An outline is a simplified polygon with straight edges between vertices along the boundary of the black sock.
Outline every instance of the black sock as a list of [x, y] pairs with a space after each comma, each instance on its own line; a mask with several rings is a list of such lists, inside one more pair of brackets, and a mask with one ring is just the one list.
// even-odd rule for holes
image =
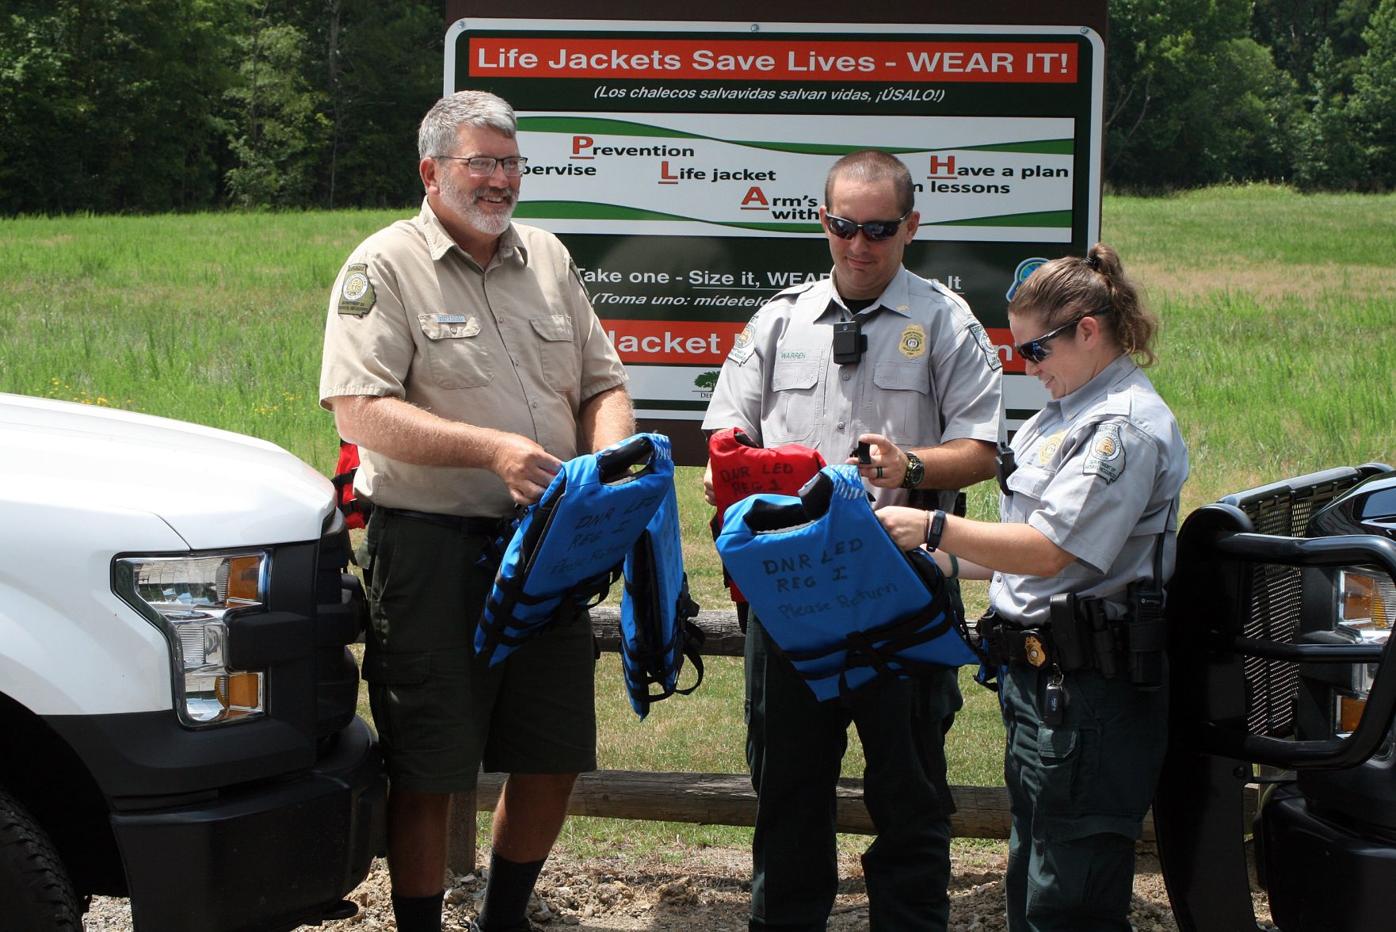
[[398, 932], [441, 932], [442, 909], [444, 894], [444, 890], [436, 895], [419, 897], [401, 897], [395, 894], [391, 896]]
[[528, 901], [546, 858], [530, 863], [519, 863], [510, 861], [492, 852], [484, 903], [478, 921], [482, 932], [511, 932], [528, 929], [527, 914]]

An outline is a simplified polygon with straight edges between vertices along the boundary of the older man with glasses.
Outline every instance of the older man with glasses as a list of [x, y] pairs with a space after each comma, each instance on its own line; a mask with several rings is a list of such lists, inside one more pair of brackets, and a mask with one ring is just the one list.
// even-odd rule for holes
[[[919, 226], [911, 175], [900, 159], [870, 149], [844, 156], [829, 170], [820, 217], [834, 263], [830, 278], [779, 293], [752, 318], [725, 363], [702, 427], [737, 427], [767, 448], [793, 442], [817, 449], [828, 462], [861, 462], [851, 455], [860, 444], [868, 444], [860, 471], [879, 505], [915, 503], [923, 507], [952, 509], [957, 490], [993, 475], [1001, 419], [1000, 362], [982, 327], [959, 295], [902, 267], [903, 254]], [[753, 852], [751, 930], [824, 930], [837, 890], [834, 790], [852, 721], [866, 752], [865, 801], [879, 834], [862, 858], [874, 932], [945, 930], [948, 922], [949, 814], [954, 810], [946, 779], [944, 737], [961, 702], [955, 671], [948, 668], [918, 679], [884, 681], [844, 699], [819, 703], [754, 614], [746, 631], [747, 755], [758, 800]]]
[[565, 459], [610, 445], [634, 432], [633, 415], [621, 363], [587, 299], [570, 256], [554, 235], [511, 222], [526, 161], [517, 148], [515, 113], [495, 95], [463, 90], [441, 100], [424, 116], [419, 133], [419, 170], [426, 196], [419, 214], [375, 233], [355, 250], [341, 270], [330, 298], [320, 390], [321, 404], [333, 411], [342, 436], [361, 445], [362, 462], [355, 479], [356, 495], [374, 504], [361, 553], [371, 612], [363, 669], [389, 773], [388, 856], [399, 932], [440, 932], [450, 794], [474, 789], [479, 768], [509, 774], [495, 814], [489, 881], [478, 927], [486, 932], [527, 931], [526, 905], [539, 872], [559, 832], [576, 773], [595, 768], [594, 659], [591, 628], [586, 622], [552, 625], [492, 669], [472, 655], [471, 638], [494, 573], [476, 562], [516, 505], [536, 502]]

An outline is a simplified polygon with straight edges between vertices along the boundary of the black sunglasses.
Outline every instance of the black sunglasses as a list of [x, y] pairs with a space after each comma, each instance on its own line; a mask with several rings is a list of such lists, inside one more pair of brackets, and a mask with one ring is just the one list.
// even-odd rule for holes
[[911, 212], [910, 210], [895, 220], [875, 220], [859, 223], [826, 212], [825, 216], [827, 228], [835, 235], [842, 239], [852, 240], [860, 229], [867, 239], [874, 242], [885, 240], [895, 235], [901, 224]]
[[1024, 359], [1035, 364], [1041, 363], [1049, 356], [1051, 351], [1046, 344], [1050, 341], [1074, 328], [1086, 317], [1103, 315], [1109, 313], [1108, 309], [1079, 314], [1062, 325], [1034, 339], [1018, 345], [1014, 348]]

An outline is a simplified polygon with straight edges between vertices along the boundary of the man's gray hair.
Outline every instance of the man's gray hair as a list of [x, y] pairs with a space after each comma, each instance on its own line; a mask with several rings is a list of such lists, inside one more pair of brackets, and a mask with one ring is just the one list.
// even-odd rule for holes
[[456, 92], [439, 100], [427, 113], [420, 124], [418, 138], [419, 158], [423, 158], [454, 154], [460, 127], [467, 126], [492, 129], [509, 138], [514, 138], [517, 130], [516, 118], [512, 107], [499, 96], [483, 91], [466, 90]]

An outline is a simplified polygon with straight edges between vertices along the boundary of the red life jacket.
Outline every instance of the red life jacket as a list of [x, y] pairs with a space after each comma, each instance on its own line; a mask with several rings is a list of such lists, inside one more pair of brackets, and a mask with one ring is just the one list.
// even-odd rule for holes
[[[710, 526], [715, 540], [721, 530], [726, 509], [752, 494], [767, 493], [794, 495], [825, 466], [825, 460], [816, 450], [797, 444], [788, 444], [769, 449], [758, 446], [740, 428], [728, 428], [715, 432], [709, 439], [709, 458], [717, 510]], [[724, 580], [728, 586], [732, 600], [740, 606], [745, 606], [746, 600], [724, 567]]]
[[363, 528], [372, 509], [371, 503], [356, 498], [353, 483], [360, 461], [357, 444], [340, 439], [340, 451], [334, 474], [331, 480], [336, 489], [337, 504], [345, 517], [348, 529]]

